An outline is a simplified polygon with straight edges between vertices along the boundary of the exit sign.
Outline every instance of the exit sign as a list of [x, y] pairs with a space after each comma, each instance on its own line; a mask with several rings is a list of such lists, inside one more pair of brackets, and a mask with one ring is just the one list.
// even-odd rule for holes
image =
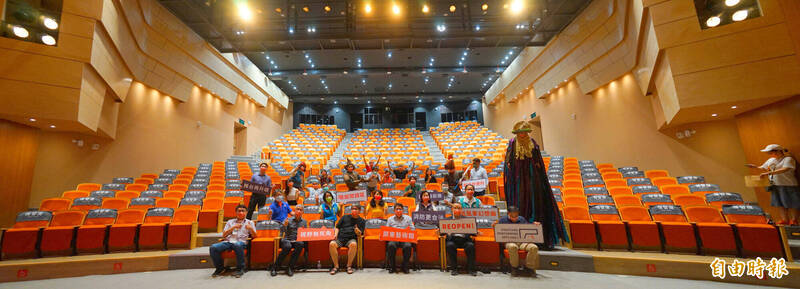
[[241, 119], [238, 119], [239, 124], [244, 125], [245, 125], [245, 121], [244, 120], [240, 118]]
[[536, 112], [534, 112], [530, 114], [530, 118], [533, 119], [536, 117]]

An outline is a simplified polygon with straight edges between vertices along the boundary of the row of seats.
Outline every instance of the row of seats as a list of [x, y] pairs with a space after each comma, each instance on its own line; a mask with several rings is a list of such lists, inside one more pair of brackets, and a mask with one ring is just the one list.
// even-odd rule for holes
[[19, 213], [12, 228], [2, 230], [2, 260], [9, 259], [56, 256], [68, 256], [78, 254], [91, 254], [115, 252], [132, 252], [136, 251], [193, 248], [197, 232], [198, 209], [189, 207], [174, 208], [125, 209], [95, 209], [87, 211], [28, 211]]
[[381, 160], [390, 161], [414, 161], [420, 163], [426, 160], [432, 161], [430, 154], [421, 134], [419, 130], [407, 128], [408, 129], [373, 129], [356, 131], [351, 138], [351, 143], [345, 148], [343, 156], [346, 158], [362, 160], [361, 155], [370, 161], [377, 161], [380, 156]]
[[280, 168], [287, 170], [293, 169], [287, 164], [292, 161], [301, 162], [308, 162], [310, 168], [317, 170], [325, 166], [333, 153], [337, 148], [346, 134], [345, 130], [340, 130], [336, 126], [330, 125], [300, 124], [301, 126], [284, 135], [262, 148], [262, 153], [261, 158], [281, 162]]
[[462, 161], [457, 162], [457, 167], [464, 165], [469, 165], [474, 158], [489, 159], [504, 159], [507, 141], [496, 133], [490, 131], [488, 128], [482, 127], [474, 121], [443, 123], [430, 129], [431, 135], [439, 148], [444, 155], [453, 155], [454, 159]]

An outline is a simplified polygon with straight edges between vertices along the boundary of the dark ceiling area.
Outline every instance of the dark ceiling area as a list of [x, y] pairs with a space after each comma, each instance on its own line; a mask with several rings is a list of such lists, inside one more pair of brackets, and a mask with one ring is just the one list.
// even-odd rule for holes
[[506, 0], [502, 1], [374, 0], [291, 1], [286, 0], [159, 0], [160, 3], [221, 52], [242, 52], [295, 102], [308, 103], [397, 103], [478, 100], [499, 75], [526, 46], [543, 46], [563, 29], [592, 0]]

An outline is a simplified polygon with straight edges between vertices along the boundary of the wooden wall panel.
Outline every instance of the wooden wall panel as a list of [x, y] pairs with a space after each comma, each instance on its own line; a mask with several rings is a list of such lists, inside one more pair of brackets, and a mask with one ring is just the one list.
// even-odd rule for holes
[[[769, 157], [764, 153], [759, 151], [767, 145], [776, 143], [786, 147], [796, 159], [800, 157], [800, 94], [791, 98], [768, 105], [736, 116], [736, 122], [747, 162], [760, 165]], [[760, 187], [756, 192], [759, 205], [774, 216], [777, 216], [777, 209], [770, 206], [770, 194]]]
[[39, 138], [39, 133], [37, 129], [0, 119], [0, 153], [0, 198], [0, 227], [8, 227], [13, 224], [17, 213], [27, 209], [31, 190], [31, 182], [33, 177]]

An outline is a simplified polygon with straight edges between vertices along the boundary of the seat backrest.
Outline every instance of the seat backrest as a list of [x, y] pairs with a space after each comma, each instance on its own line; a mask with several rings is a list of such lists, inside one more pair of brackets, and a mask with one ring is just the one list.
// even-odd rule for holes
[[108, 190], [117, 191], [124, 190], [126, 189], [126, 185], [124, 184], [110, 183], [112, 184], [104, 184], [102, 185], [100, 190]]
[[644, 178], [645, 176], [644, 172], [640, 171], [624, 171], [626, 172], [621, 172], [623, 176], [623, 178], [627, 179], [634, 178]]
[[86, 197], [88, 197], [90, 193], [89, 191], [71, 190], [73, 191], [66, 191], [62, 193], [62, 198], [73, 200], [77, 198]]
[[613, 198], [611, 196], [607, 195], [588, 195], [590, 196], [586, 196], [586, 198], [588, 205], [605, 204], [609, 204], [613, 205], [615, 203]]
[[625, 185], [626, 186], [619, 186], [609, 187], [607, 188], [609, 192], [612, 196], [619, 195], [632, 195], [633, 193], [631, 188]]
[[191, 191], [187, 191], [183, 197], [186, 198], [198, 198], [202, 199], [205, 198], [206, 194], [206, 192], [204, 191], [193, 190]]
[[162, 191], [150, 190], [146, 191], [144, 191], [140, 193], [139, 197], [142, 198], [149, 198], [156, 199], [163, 198], [164, 194]]
[[755, 205], [727, 205], [722, 207], [722, 211], [725, 218], [729, 223], [736, 223], [759, 224], [767, 224], [769, 220], [765, 217], [764, 212], [759, 206]]
[[642, 206], [642, 204], [639, 198], [635, 196], [629, 195], [620, 195], [613, 198], [615, 203], [617, 207], [634, 206]]
[[583, 188], [584, 195], [608, 195], [609, 193], [608, 189], [605, 187], [587, 187]]
[[685, 194], [689, 194], [691, 193], [689, 189], [686, 185], [682, 185], [678, 184], [680, 185], [665, 185], [660, 187], [662, 193], [674, 196], [677, 195]]
[[46, 227], [50, 222], [53, 216], [53, 212], [47, 211], [24, 211], [19, 213], [18, 212], [13, 228], [31, 228]]
[[368, 219], [366, 220], [365, 229], [365, 235], [367, 236], [374, 235], [378, 235], [381, 227], [386, 225], [386, 220], [384, 219], [379, 219], [375, 218], [377, 219]]
[[84, 197], [82, 198], [78, 198], [73, 200], [72, 205], [70, 209], [75, 210], [83, 210], [87, 211], [93, 209], [100, 208], [102, 204], [102, 199], [93, 197]]
[[638, 196], [640, 197], [640, 198], [643, 203], [648, 206], [652, 205], [663, 204], [673, 204], [673, 202], [670, 196], [671, 195], [663, 194], [643, 194]]
[[591, 220], [588, 209], [587, 207], [579, 206], [565, 206], [563, 209], [564, 214], [564, 218], [571, 221], [576, 220], [584, 220], [588, 221]]
[[163, 193], [163, 198], [175, 198], [179, 199], [184, 198], [185, 194], [185, 192], [179, 191], [168, 191]]
[[225, 196], [225, 191], [210, 191], [206, 193], [206, 199], [211, 198], [224, 198]]
[[[229, 198], [238, 197], [243, 198], [244, 196], [244, 191], [238, 190], [234, 190], [230, 191], [226, 191], [225, 194], [225, 198]], [[269, 204], [268, 202], [267, 204]]]
[[640, 186], [635, 186], [631, 188], [633, 193], [635, 194], [654, 193], [660, 193], [660, 191], [658, 187], [653, 185], [638, 185]]
[[170, 189], [169, 185], [165, 184], [150, 184], [152, 185], [148, 185], [147, 188], [146, 188], [141, 191], [150, 190], [162, 191], [166, 191], [170, 190]]
[[649, 207], [649, 211], [654, 221], [667, 222], [686, 222], [685, 216], [680, 206], [674, 205], [654, 205]]
[[688, 186], [691, 193], [699, 192], [718, 192], [720, 191], [720, 187], [718, 185], [714, 184], [692, 184]]
[[602, 179], [598, 178], [594, 178], [590, 179], [584, 179], [583, 182], [583, 186], [586, 187], [594, 187], [605, 186], [605, 182]]
[[163, 198], [156, 200], [156, 207], [171, 208], [177, 208], [180, 202], [180, 199], [176, 198]]
[[692, 195], [690, 194], [688, 195], [678, 195], [673, 197], [673, 200], [675, 204], [685, 208], [692, 206], [705, 206], [707, 205], [705, 201], [702, 197], [696, 195]]
[[309, 227], [312, 228], [320, 228], [324, 227], [329, 228], [334, 228], [335, 224], [334, 224], [333, 220], [321, 219], [317, 220], [314, 220], [310, 222]]
[[146, 213], [146, 211], [142, 209], [129, 208], [124, 210], [119, 210], [115, 224], [142, 224]]
[[620, 216], [623, 221], [652, 221], [651, 217], [647, 209], [643, 207], [635, 206], [631, 206], [627, 207], [620, 207], [619, 210]]
[[118, 210], [114, 209], [103, 208], [101, 209], [97, 209], [91, 210], [87, 213], [83, 223], [83, 225], [106, 225], [113, 224], [116, 219], [118, 214]]
[[635, 177], [627, 179], [627, 185], [633, 187], [633, 186], [648, 185], [652, 185], [652, 183], [650, 179], [649, 178], [639, 177]]
[[717, 207], [721, 207], [726, 204], [745, 204], [740, 194], [731, 192], [719, 192], [717, 193], [711, 193], [705, 194], [705, 198], [708, 203], [713, 206]]
[[102, 186], [101, 184], [93, 183], [81, 183], [83, 184], [79, 184], [76, 188], [77, 191], [85, 191], [90, 192], [92, 191], [101, 190]]
[[665, 170], [649, 170], [645, 172], [646, 177], [651, 179], [659, 177], [668, 177], [669, 175], [667, 171]]
[[215, 211], [223, 209], [224, 205], [224, 199], [222, 198], [209, 197], [209, 198], [204, 199], [202, 203], [202, 207], [201, 207], [203, 211]]
[[118, 198], [104, 198], [102, 204], [101, 208], [112, 209], [124, 209], [128, 207], [129, 201], [128, 199]]
[[86, 213], [83, 211], [61, 211], [53, 213], [53, 217], [48, 227], [67, 226], [78, 226], [82, 224]]
[[584, 206], [584, 207], [588, 205], [587, 200], [587, 198], [583, 196], [563, 196], [562, 198], [565, 205], [566, 206]]
[[673, 185], [678, 184], [677, 180], [675, 178], [669, 177], [654, 177], [650, 179], [652, 181], [654, 185], [659, 186], [659, 187], [665, 185]]
[[188, 197], [180, 200], [179, 207], [184, 208], [192, 208], [197, 209], [199, 210], [203, 205], [204, 199], [198, 198], [192, 198]]
[[270, 220], [261, 220], [256, 223], [256, 229], [257, 237], [262, 238], [273, 237], [277, 237], [280, 235], [280, 231], [282, 227], [280, 223]]
[[180, 207], [174, 211], [174, 216], [173, 214], [172, 222], [176, 223], [179, 222], [193, 222], [197, 221], [199, 212], [199, 208], [185, 207]]
[[620, 221], [619, 213], [617, 209], [614, 205], [608, 205], [602, 204], [600, 205], [593, 205], [589, 206], [589, 213], [592, 220], [599, 221]]
[[139, 197], [140, 193], [141, 192], [135, 191], [129, 191], [125, 190], [127, 191], [118, 191], [116, 197], [119, 198], [128, 199], [128, 200]]
[[485, 196], [479, 196], [475, 198], [478, 198], [480, 200], [482, 205], [488, 205], [492, 206], [495, 204], [495, 200], [494, 197], [487, 195], [483, 195]]
[[144, 197], [140, 197], [136, 198], [130, 199], [129, 208], [137, 208], [144, 209], [154, 207], [155, 205], [156, 200], [152, 198]]
[[168, 223], [171, 221], [174, 214], [174, 209], [165, 207], [158, 207], [154, 208], [150, 208], [147, 212], [144, 219], [144, 223]]
[[687, 185], [692, 184], [700, 184], [705, 183], [705, 180], [703, 176], [680, 176], [676, 178], [678, 183]]
[[184, 192], [188, 190], [188, 182], [185, 184], [183, 184], [179, 183], [179, 180], [175, 180], [172, 184], [168, 186], [169, 190], [180, 191], [184, 191]]
[[39, 211], [60, 211], [68, 209], [72, 201], [66, 198], [49, 198], [43, 200], [40, 204]]
[[129, 177], [118, 177], [112, 179], [112, 183], [125, 184], [129, 184], [133, 183], [134, 179], [135, 178]]
[[556, 194], [562, 194], [566, 196], [572, 195], [576, 195], [580, 196], [584, 195], [584, 189], [582, 188], [568, 187], [570, 188], [552, 188], [555, 195]]
[[689, 221], [693, 222], [714, 223], [725, 223], [725, 221], [719, 211], [719, 210], [713, 207], [689, 207], [685, 209], [686, 211], [686, 215]]

